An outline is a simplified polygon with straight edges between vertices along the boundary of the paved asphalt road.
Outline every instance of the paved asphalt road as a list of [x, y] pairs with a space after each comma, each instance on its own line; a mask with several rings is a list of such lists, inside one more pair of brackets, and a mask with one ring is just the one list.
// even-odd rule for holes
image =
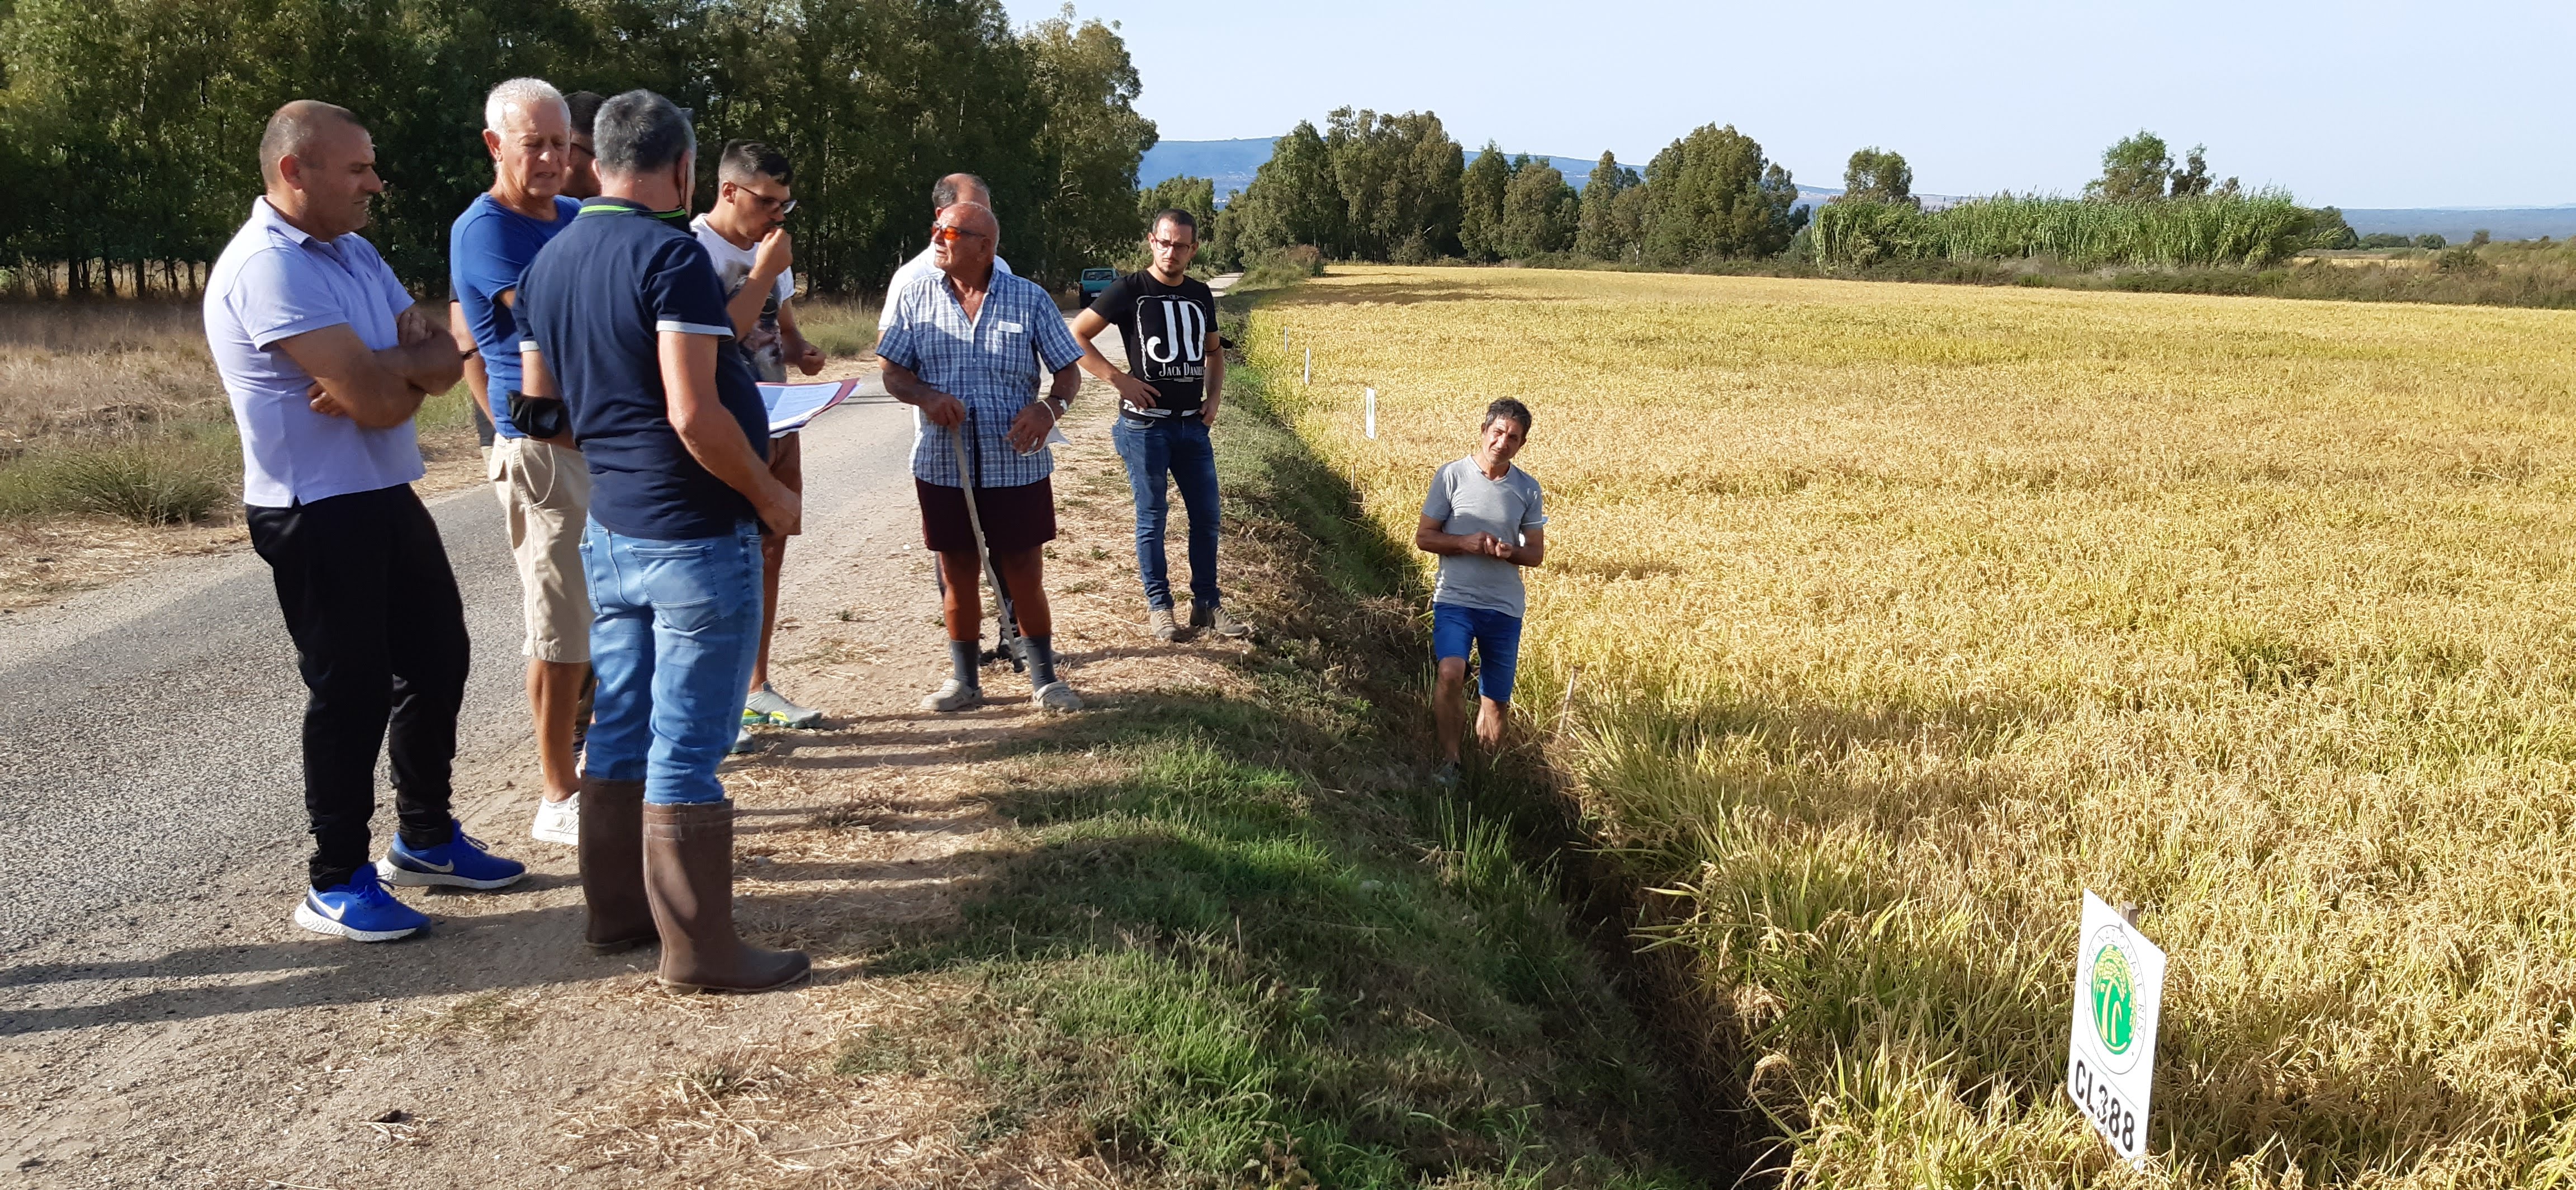
[[[301, 803], [298, 728], [304, 697], [265, 565], [247, 552], [172, 561], [144, 577], [0, 619], [0, 813], [11, 828], [0, 832], [0, 953], [68, 931], [170, 922], [191, 884], [244, 864], [277, 869], [282, 915], [308, 842]], [[908, 411], [885, 402], [873, 381], [851, 405], [828, 414], [805, 434], [806, 534], [792, 552], [782, 606], [794, 612], [797, 581], [841, 557], [896, 548], [910, 520]], [[529, 747], [522, 689], [520, 595], [498, 508], [487, 487], [477, 486], [431, 502], [463, 594], [474, 651], [473, 670], [460, 729], [460, 800], [484, 793], [471, 780], [476, 769]], [[388, 791], [376, 817], [380, 845], [392, 828]], [[491, 841], [514, 851], [529, 847], [514, 813], [512, 838]]]

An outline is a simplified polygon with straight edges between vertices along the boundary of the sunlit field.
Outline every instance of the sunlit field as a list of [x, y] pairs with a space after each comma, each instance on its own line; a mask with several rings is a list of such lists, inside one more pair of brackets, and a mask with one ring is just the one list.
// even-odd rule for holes
[[[1672, 897], [1663, 940], [1694, 952], [1743, 1085], [1799, 1179], [1831, 1186], [2128, 1184], [2061, 1093], [2080, 891], [2141, 904], [2141, 927], [2171, 954], [2150, 1137], [2151, 1184], [2541, 1185], [2565, 1180], [2576, 1153], [2576, 794], [2576, 315], [2545, 311], [1524, 270], [1340, 269], [1263, 305], [1247, 336], [1304, 432], [1353, 477], [1383, 528], [1408, 539], [1432, 468], [1467, 451], [1486, 400], [1521, 397], [1538, 420], [1522, 463], [1549, 491], [1550, 561], [1534, 580], [1517, 700], [1522, 731], [1551, 732], [1572, 679], [1571, 731], [1554, 745], [1601, 837]], [[1361, 387], [1379, 389], [1379, 439], [1362, 437]], [[1293, 383], [1312, 344], [1313, 387]]]

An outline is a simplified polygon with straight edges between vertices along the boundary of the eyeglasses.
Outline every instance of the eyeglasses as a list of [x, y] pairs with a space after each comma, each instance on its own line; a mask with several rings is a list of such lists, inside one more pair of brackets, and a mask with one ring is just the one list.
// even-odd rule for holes
[[1158, 249], [1173, 250], [1193, 249], [1197, 246], [1195, 241], [1178, 241], [1155, 237], [1148, 240], [1151, 246]]
[[953, 225], [934, 225], [931, 231], [932, 242], [954, 243], [965, 238], [984, 238], [986, 233]]
[[734, 187], [736, 191], [753, 199], [758, 207], [763, 210], [773, 210], [782, 217], [796, 209], [798, 200], [793, 198], [781, 199], [754, 191], [738, 183], [727, 183]]

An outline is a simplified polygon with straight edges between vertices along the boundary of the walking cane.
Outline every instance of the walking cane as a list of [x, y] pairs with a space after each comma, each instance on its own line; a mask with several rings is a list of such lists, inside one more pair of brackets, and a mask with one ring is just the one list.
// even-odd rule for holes
[[[1013, 603], [988, 547], [974, 493], [980, 469], [972, 466], [965, 440], [972, 434], [973, 422], [971, 408], [952, 435], [952, 446], [958, 460], [962, 494], [968, 513], [979, 560], [996, 593], [999, 625], [998, 642], [995, 649], [981, 655], [981, 661], [1008, 660], [1016, 673], [1024, 669]], [[980, 644], [980, 624], [977, 630]]]

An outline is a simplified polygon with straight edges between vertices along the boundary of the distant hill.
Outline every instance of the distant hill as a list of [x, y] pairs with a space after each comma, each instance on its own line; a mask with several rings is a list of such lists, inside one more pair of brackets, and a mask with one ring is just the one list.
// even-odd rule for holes
[[2557, 239], [2576, 237], [2576, 205], [2544, 208], [2432, 208], [2410, 209], [2345, 209], [2343, 215], [2356, 232], [2362, 235], [2386, 233], [2412, 236], [2435, 233], [2454, 243], [2467, 241], [2477, 230], [2487, 230], [2494, 240], [2534, 239], [2545, 236]]

